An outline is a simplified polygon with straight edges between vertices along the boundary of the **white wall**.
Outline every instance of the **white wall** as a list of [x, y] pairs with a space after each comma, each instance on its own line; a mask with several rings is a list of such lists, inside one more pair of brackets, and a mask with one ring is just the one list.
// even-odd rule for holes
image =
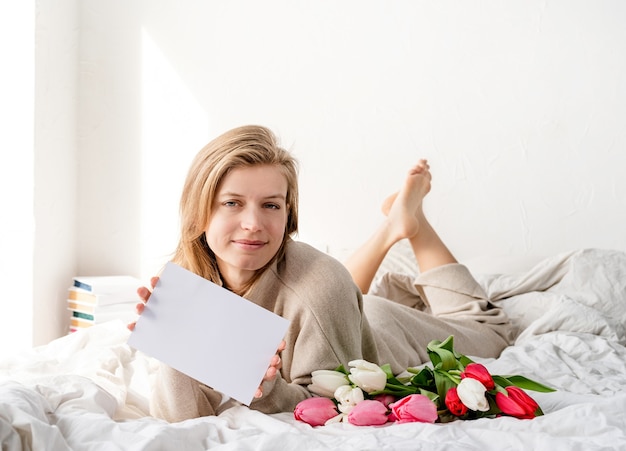
[[[102, 107], [95, 111], [112, 124], [93, 138], [100, 148], [136, 143], [136, 130], [125, 125], [155, 112], [151, 105], [171, 121], [142, 129], [143, 161], [162, 172], [144, 173], [143, 184], [160, 185], [160, 196], [169, 193], [164, 212], [152, 211], [153, 242], [144, 241], [143, 253], [173, 245], [171, 225], [183, 173], [193, 154], [207, 139], [233, 126], [251, 122], [271, 125], [302, 162], [302, 238], [339, 255], [365, 239], [379, 219], [378, 206], [385, 196], [397, 188], [408, 166], [422, 156], [430, 158], [435, 180], [427, 209], [440, 232], [461, 259], [486, 254], [549, 254], [580, 247], [626, 248], [626, 235], [621, 232], [626, 218], [626, 183], [620, 172], [625, 162], [626, 76], [626, 5], [617, 1], [429, 2], [403, 1], [239, 2], [148, 1], [129, 13], [125, 3], [90, 2], [91, 17], [101, 28], [97, 48], [112, 56], [96, 69], [100, 73], [126, 70], [126, 80], [111, 76], [124, 89], [137, 88], [137, 63], [129, 64], [124, 54], [138, 43], [104, 38], [140, 26], [144, 37], [142, 84], [145, 104], [139, 113], [134, 96], [116, 97], [119, 108]], [[151, 65], [145, 48], [158, 49], [160, 65], [173, 75], [159, 89], [145, 90], [162, 76]], [[106, 235], [110, 223], [100, 218], [100, 228], [80, 233]], [[166, 106], [175, 93], [186, 99], [183, 105]], [[166, 237], [158, 234], [157, 224], [168, 224]]]
[[0, 53], [6, 61], [11, 62], [11, 70], [3, 69], [0, 73], [0, 136], [2, 140], [0, 171], [0, 206], [2, 213], [0, 224], [0, 283], [3, 291], [0, 300], [0, 356], [30, 346], [33, 330], [31, 318], [33, 310], [33, 262], [32, 257], [34, 240], [33, 185], [34, 138], [32, 132], [34, 128], [34, 95], [35, 61], [34, 54], [35, 28], [34, 5], [28, 2], [5, 2], [0, 4]]
[[33, 345], [40, 345], [68, 332], [69, 317], [66, 307], [67, 289], [77, 269], [77, 248], [76, 244], [77, 224], [77, 193], [81, 191], [77, 181], [77, 158], [79, 154], [77, 142], [78, 118], [77, 114], [79, 27], [78, 0], [38, 0], [36, 6], [35, 75], [35, 122], [34, 199], [35, 235], [33, 255]]
[[398, 187], [409, 165], [422, 156], [430, 159], [435, 181], [426, 208], [435, 226], [461, 260], [484, 255], [547, 255], [584, 246], [626, 250], [626, 182], [621, 174], [626, 162], [626, 4], [619, 1], [449, 1], [258, 1], [208, 2], [197, 0], [108, 1], [86, 0], [79, 2], [78, 139], [77, 256], [75, 270], [83, 274], [127, 273], [148, 278], [165, 259], [176, 243], [178, 194], [191, 157], [210, 138], [231, 127], [251, 122], [271, 126], [301, 161], [301, 238], [340, 256], [363, 241], [381, 219], [378, 208], [384, 197]]

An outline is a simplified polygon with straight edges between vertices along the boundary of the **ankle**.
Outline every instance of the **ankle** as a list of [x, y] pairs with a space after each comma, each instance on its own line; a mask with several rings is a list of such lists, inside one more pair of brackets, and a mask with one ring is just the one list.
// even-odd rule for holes
[[408, 233], [406, 228], [393, 221], [388, 218], [386, 218], [377, 230], [376, 235], [377, 235], [379, 244], [387, 250], [400, 241], [404, 239], [411, 239], [415, 234]]

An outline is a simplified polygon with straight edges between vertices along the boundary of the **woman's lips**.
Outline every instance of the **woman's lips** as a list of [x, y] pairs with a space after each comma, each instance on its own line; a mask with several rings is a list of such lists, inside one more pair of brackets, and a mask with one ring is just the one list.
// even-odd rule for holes
[[265, 245], [267, 243], [266, 242], [258, 240], [248, 240], [242, 239], [244, 240], [233, 240], [233, 243], [245, 249], [256, 249], [261, 247]]

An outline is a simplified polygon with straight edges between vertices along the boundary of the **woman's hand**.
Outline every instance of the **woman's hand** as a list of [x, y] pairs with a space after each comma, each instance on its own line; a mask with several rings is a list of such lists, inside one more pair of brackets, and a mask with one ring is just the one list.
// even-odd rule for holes
[[[139, 316], [144, 312], [145, 305], [148, 301], [151, 294], [159, 279], [160, 278], [156, 276], [151, 278], [150, 282], [151, 284], [151, 289], [144, 286], [137, 289], [137, 293], [141, 301], [136, 306], [136, 311]], [[136, 320], [127, 325], [128, 329], [132, 331], [134, 330], [136, 324]]]
[[268, 368], [264, 376], [261, 384], [255, 393], [254, 398], [261, 398], [263, 394], [263, 390], [262, 386], [263, 382], [271, 381], [275, 378], [282, 367], [282, 362], [279, 355], [285, 348], [286, 344], [284, 340], [282, 340], [277, 350], [277, 353], [273, 356], [271, 360]]

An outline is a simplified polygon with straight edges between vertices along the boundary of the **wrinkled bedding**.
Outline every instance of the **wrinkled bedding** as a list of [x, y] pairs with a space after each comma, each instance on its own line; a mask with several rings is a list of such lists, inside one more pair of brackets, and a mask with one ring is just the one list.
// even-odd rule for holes
[[496, 359], [478, 359], [495, 374], [522, 374], [556, 388], [554, 393], [531, 393], [546, 414], [532, 420], [520, 420], [509, 417], [438, 424], [390, 424], [378, 427], [358, 427], [343, 423], [314, 428], [294, 420], [291, 413], [265, 415], [242, 406], [229, 409], [220, 416], [202, 418], [171, 424], [148, 416], [148, 398], [155, 361], [127, 346], [128, 331], [121, 322], [106, 323], [70, 335], [0, 362], [0, 440], [3, 450], [178, 450], [230, 449], [234, 450], [327, 449], [357, 450], [372, 449], [414, 450], [421, 449], [478, 449], [483, 450], [524, 449], [578, 450], [626, 449], [626, 253], [591, 248], [544, 259], [528, 271], [502, 274], [478, 274], [478, 279], [493, 300], [503, 306], [520, 330], [519, 338]]

